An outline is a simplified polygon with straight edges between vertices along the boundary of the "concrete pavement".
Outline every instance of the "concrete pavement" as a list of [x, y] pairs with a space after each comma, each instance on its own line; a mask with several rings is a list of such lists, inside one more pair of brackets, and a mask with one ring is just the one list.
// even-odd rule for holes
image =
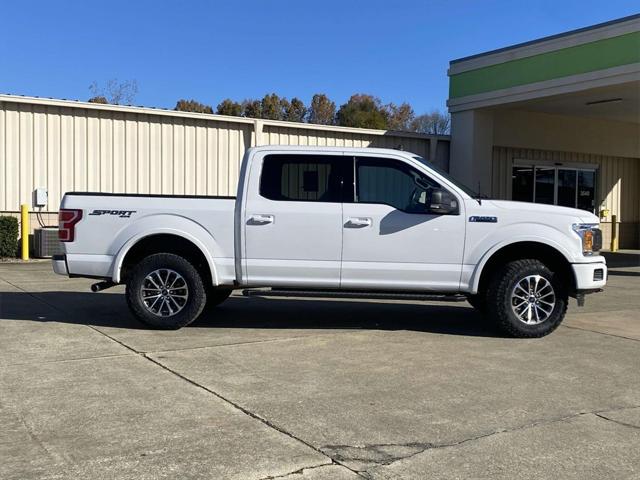
[[504, 339], [482, 325], [480, 317], [467, 304], [233, 297], [186, 329], [170, 332], [146, 330], [128, 314], [120, 286], [97, 295], [87, 291], [91, 281], [54, 276], [48, 263], [0, 264], [0, 475], [2, 479], [141, 478], [323, 479], [388, 478], [640, 478], [640, 268], [633, 257], [618, 256], [606, 292], [588, 297], [586, 308], [571, 307], [565, 323], [553, 335], [537, 340]]

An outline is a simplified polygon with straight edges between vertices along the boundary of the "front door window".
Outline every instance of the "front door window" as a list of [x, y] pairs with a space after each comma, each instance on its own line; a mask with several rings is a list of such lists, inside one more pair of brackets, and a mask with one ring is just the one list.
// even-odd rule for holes
[[524, 201], [564, 206], [586, 210], [591, 212], [595, 212], [596, 176], [596, 171], [592, 169], [571, 168], [551, 166], [535, 166], [515, 165], [512, 170], [512, 199], [518, 201]]

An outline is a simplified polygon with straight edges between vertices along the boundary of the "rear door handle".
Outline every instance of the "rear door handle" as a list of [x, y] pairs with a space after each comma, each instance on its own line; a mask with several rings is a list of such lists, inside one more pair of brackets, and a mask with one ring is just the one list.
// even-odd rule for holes
[[248, 221], [248, 224], [253, 225], [262, 225], [273, 224], [275, 220], [274, 216], [269, 214], [257, 214], [251, 216]]
[[372, 219], [367, 217], [350, 217], [347, 221], [344, 226], [347, 228], [362, 228], [367, 227], [372, 225]]

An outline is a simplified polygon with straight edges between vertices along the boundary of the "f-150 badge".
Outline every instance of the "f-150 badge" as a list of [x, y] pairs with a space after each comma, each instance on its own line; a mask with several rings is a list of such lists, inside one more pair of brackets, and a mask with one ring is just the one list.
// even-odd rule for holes
[[493, 223], [497, 223], [498, 219], [494, 216], [473, 216], [469, 217], [469, 222], [476, 222]]
[[130, 218], [133, 213], [136, 213], [136, 211], [128, 210], [94, 210], [88, 215], [106, 215], [117, 216], [120, 218]]

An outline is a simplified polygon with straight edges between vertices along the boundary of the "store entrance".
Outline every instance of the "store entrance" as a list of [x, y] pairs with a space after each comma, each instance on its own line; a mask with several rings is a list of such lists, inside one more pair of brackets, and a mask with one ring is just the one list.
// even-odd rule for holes
[[573, 168], [544, 165], [514, 165], [512, 172], [512, 200], [517, 201], [523, 201], [564, 206], [585, 210], [595, 213], [596, 205], [596, 169], [584, 168]]

